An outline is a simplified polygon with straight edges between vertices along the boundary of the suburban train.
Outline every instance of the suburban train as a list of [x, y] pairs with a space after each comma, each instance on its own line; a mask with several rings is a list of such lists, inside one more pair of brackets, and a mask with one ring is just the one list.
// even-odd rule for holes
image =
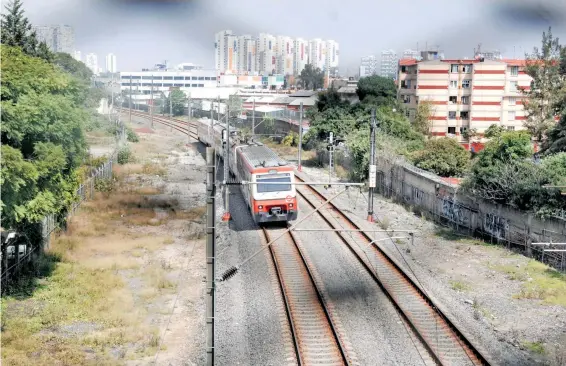
[[[273, 151], [261, 143], [253, 141], [243, 141], [239, 129], [230, 129], [230, 148], [229, 169], [232, 175], [239, 181], [246, 181], [258, 184], [240, 185], [242, 194], [250, 209], [253, 218], [256, 223], [295, 221], [298, 216], [298, 208], [296, 196], [294, 170], [293, 166], [281, 158]], [[223, 158], [224, 148], [222, 141], [222, 132], [225, 128], [224, 124], [214, 122], [211, 126], [211, 120], [200, 120], [197, 127], [198, 139], [205, 144], [215, 148], [217, 155]]]

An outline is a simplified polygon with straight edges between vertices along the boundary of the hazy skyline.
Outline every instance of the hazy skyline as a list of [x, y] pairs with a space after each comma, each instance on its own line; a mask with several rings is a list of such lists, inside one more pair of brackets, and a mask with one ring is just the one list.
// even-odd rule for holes
[[115, 53], [121, 70], [137, 70], [168, 59], [173, 64], [192, 62], [208, 68], [214, 67], [214, 33], [228, 28], [239, 34], [252, 34], [267, 33], [294, 37], [332, 39], [340, 43], [340, 70], [352, 73], [356, 71], [361, 57], [372, 54], [379, 56], [382, 50], [392, 48], [402, 54], [403, 49], [438, 45], [447, 57], [472, 57], [474, 47], [481, 42], [483, 49], [498, 49], [507, 57], [524, 57], [525, 50], [530, 52], [534, 46], [540, 46], [542, 32], [552, 25], [554, 34], [566, 41], [565, 21], [563, 15], [566, 10], [566, 0], [543, 0], [554, 7], [548, 14], [527, 19], [508, 10], [495, 14], [493, 4], [500, 5], [512, 0], [461, 2], [438, 0], [432, 6], [430, 1], [416, 0], [410, 5], [393, 2], [351, 0], [346, 5], [336, 0], [287, 1], [243, 0], [232, 2], [217, 0], [153, 2], [149, 1], [83, 0], [79, 6], [72, 0], [23, 0], [25, 11], [32, 24], [44, 25], [55, 24], [68, 24], [75, 29], [75, 48], [83, 54], [94, 53], [104, 56], [109, 53]]

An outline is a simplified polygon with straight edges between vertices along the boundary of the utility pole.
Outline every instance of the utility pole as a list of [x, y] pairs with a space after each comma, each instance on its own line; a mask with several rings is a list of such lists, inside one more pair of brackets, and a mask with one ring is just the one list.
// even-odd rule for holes
[[170, 115], [171, 120], [173, 116], [172, 109], [172, 92], [170, 89], [169, 95], [170, 107], [169, 109]]
[[[214, 105], [214, 100], [211, 101], [210, 114], [211, 114], [210, 118], [211, 120], [209, 130], [209, 138], [211, 138], [214, 124], [214, 108], [213, 103]], [[212, 139], [209, 140], [212, 141]]]
[[253, 103], [252, 106], [252, 140], [255, 135], [255, 97], [254, 100], [251, 102]]
[[368, 221], [373, 223], [373, 204], [374, 190], [376, 186], [376, 176], [375, 153], [375, 132], [376, 126], [375, 109], [371, 109], [370, 135], [370, 151], [369, 180], [368, 203]]
[[190, 123], [192, 111], [191, 108], [191, 95], [189, 91], [188, 98], [188, 120]]
[[218, 95], [217, 100], [217, 119], [219, 123], [220, 121], [220, 98]]
[[207, 362], [207, 366], [214, 366], [214, 331], [215, 309], [215, 284], [214, 280], [215, 274], [215, 196], [216, 192], [215, 185], [215, 159], [214, 147], [206, 147], [207, 173], [207, 195], [206, 199], [207, 205], [207, 216], [206, 214], [207, 228], [206, 254], [207, 280], [206, 317], [207, 338], [206, 342]]
[[229, 179], [229, 172], [230, 146], [230, 126], [229, 119], [230, 107], [228, 104], [226, 107], [226, 129], [224, 130], [226, 135], [225, 137], [224, 154], [224, 182], [225, 204], [225, 213], [223, 214], [222, 221], [230, 221], [231, 217], [229, 209], [229, 185], [225, 183], [227, 183]]
[[132, 121], [132, 114], [131, 116], [132, 106], [132, 75], [130, 75], [130, 85], [129, 102], [129, 121], [130, 125]]
[[303, 114], [303, 102], [300, 102], [300, 106], [299, 125], [299, 134], [298, 155], [298, 171], [302, 171], [301, 155], [302, 151], [302, 140], [303, 130], [302, 126]]
[[153, 112], [154, 103], [153, 94], [153, 75], [150, 77], [152, 78], [151, 82], [150, 97], [151, 101], [150, 112], [151, 125], [152, 129], [154, 127]]
[[334, 147], [333, 143], [334, 141], [333, 136], [333, 132], [330, 132], [329, 135], [329, 143], [328, 147], [329, 155], [329, 186], [331, 183], [332, 172], [333, 162], [333, 155]]

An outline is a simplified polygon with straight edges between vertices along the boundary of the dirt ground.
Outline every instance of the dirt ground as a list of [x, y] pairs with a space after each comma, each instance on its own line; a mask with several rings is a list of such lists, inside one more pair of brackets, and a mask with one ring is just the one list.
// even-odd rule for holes
[[[159, 127], [156, 134], [139, 133], [140, 142], [130, 145], [133, 155], [132, 163], [115, 166], [116, 182], [111, 190], [109, 185], [102, 185], [94, 200], [84, 203], [76, 216], [71, 219], [66, 232], [53, 236], [50, 249], [37, 268], [41, 276], [18, 295], [2, 299], [2, 358], [5, 365], [151, 365], [197, 365], [204, 356], [204, 315], [205, 268], [204, 241], [205, 163], [195, 144], [187, 144], [187, 138]], [[142, 127], [141, 123], [133, 123], [133, 128]]]

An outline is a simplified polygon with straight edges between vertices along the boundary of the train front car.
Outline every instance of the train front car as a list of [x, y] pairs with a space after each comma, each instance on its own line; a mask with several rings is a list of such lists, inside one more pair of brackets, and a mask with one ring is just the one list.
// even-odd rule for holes
[[288, 221], [296, 220], [298, 215], [298, 209], [296, 197], [295, 183], [293, 167], [268, 148], [260, 144], [236, 146], [236, 170], [238, 174], [238, 178], [256, 183], [242, 187], [242, 192], [250, 208], [255, 222], [260, 223]]

